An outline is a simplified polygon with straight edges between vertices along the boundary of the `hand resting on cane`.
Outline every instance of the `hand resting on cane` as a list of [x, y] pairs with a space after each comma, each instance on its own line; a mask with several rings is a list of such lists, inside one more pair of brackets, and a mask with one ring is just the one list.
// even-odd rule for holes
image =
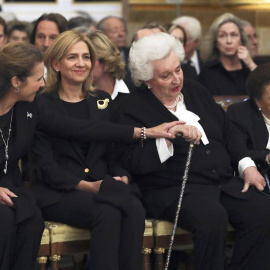
[[[202, 135], [200, 131], [194, 126], [181, 124], [182, 125], [176, 125], [169, 129], [169, 132], [177, 136], [177, 134], [181, 134], [182, 137], [187, 141], [198, 145], [200, 142]], [[167, 145], [169, 141], [168, 140]]]

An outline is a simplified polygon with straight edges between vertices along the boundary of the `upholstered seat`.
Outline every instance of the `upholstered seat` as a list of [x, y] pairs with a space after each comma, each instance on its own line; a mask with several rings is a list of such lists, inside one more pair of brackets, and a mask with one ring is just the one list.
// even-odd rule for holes
[[[72, 255], [80, 253], [87, 253], [89, 249], [89, 242], [91, 238], [91, 234], [89, 230], [79, 228], [56, 222], [49, 222], [49, 221], [45, 223], [50, 235], [50, 254], [51, 268], [54, 270], [58, 270], [59, 266], [58, 264], [61, 259], [61, 255]], [[144, 270], [150, 270], [150, 263], [149, 256], [154, 245], [153, 234], [153, 228], [151, 220], [145, 220], [145, 227], [143, 247], [142, 253], [144, 254], [143, 267]]]
[[40, 247], [37, 260], [41, 270], [45, 270], [46, 269], [46, 265], [48, 257], [50, 254], [50, 236], [49, 231], [45, 226], [45, 229], [44, 229], [40, 245]]
[[61, 255], [74, 255], [80, 253], [87, 253], [89, 249], [90, 231], [85, 229], [81, 229], [57, 222], [53, 222], [47, 221], [46, 223], [46, 227], [49, 231], [50, 235], [50, 254], [51, 268], [54, 270], [58, 270], [59, 266], [58, 264], [61, 259]]

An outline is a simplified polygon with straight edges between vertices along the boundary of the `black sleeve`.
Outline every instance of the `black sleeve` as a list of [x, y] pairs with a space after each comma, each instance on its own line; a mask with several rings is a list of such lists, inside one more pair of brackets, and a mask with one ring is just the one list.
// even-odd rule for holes
[[124, 142], [131, 142], [133, 138], [134, 127], [129, 125], [122, 125], [114, 123], [108, 122], [103, 122], [92, 120], [81, 120], [73, 119], [63, 116], [62, 116], [55, 112], [54, 108], [50, 106], [49, 102], [46, 102], [46, 98], [40, 98], [35, 101], [37, 103], [39, 111], [39, 116], [38, 121], [37, 130], [56, 137], [62, 137], [62, 138], [78, 140], [89, 142], [90, 141], [95, 141], [99, 142], [104, 141], [113, 142], [111, 141]]

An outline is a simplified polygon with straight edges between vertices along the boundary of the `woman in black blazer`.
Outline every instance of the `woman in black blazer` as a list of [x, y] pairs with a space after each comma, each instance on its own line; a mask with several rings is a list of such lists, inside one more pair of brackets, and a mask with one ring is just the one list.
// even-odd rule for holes
[[33, 45], [20, 43], [15, 45], [11, 43], [2, 48], [0, 55], [0, 214], [1, 218], [0, 227], [0, 270], [13, 270], [32, 269], [37, 255], [44, 226], [44, 223], [40, 211], [37, 206], [35, 198], [31, 192], [23, 187], [23, 181], [19, 166], [19, 160], [23, 157], [27, 150], [33, 137], [38, 117], [38, 114], [34, 103], [28, 103], [33, 101], [36, 93], [40, 87], [44, 86], [43, 75], [44, 66], [41, 52]]
[[[97, 137], [94, 142], [87, 143], [81, 140], [61, 139], [37, 131], [33, 145], [33, 150], [37, 164], [37, 178], [38, 184], [35, 188], [38, 199], [43, 215], [46, 220], [56, 221], [83, 228], [91, 229], [90, 258], [90, 270], [98, 270], [103, 269], [110, 270], [138, 270], [141, 266], [141, 253], [145, 214], [139, 198], [139, 193], [135, 185], [130, 184], [131, 176], [120, 164], [104, 139]], [[53, 45], [49, 48], [44, 60], [48, 70], [45, 91], [37, 97], [38, 108], [41, 114], [46, 109], [67, 119], [78, 119], [89, 120], [94, 119], [102, 123], [110, 122], [112, 117], [110, 96], [106, 92], [100, 91], [89, 91], [95, 59], [95, 53], [92, 45], [87, 37], [74, 31], [68, 31], [58, 36]], [[110, 132], [105, 128], [101, 128], [102, 133]]]
[[250, 99], [244, 102], [243, 102], [229, 106], [227, 113], [232, 122], [235, 124], [240, 131], [243, 139], [249, 151], [249, 154], [256, 163], [258, 169], [266, 179], [269, 179], [270, 151], [269, 133], [270, 127], [270, 109], [269, 105], [270, 93], [270, 71], [269, 73], [270, 64], [266, 63], [256, 68], [250, 75], [247, 80], [246, 89]]
[[[235, 244], [230, 264], [228, 269], [239, 270], [267, 269], [270, 262], [268, 251], [270, 247], [270, 198], [261, 192], [266, 184], [263, 178], [257, 171], [254, 163], [248, 156], [247, 150], [235, 127], [231, 124], [224, 111], [216, 104], [214, 100], [203, 86], [191, 80], [184, 80], [180, 62], [184, 55], [184, 50], [180, 43], [171, 36], [164, 33], [158, 33], [143, 38], [131, 46], [130, 53], [130, 67], [134, 82], [140, 87], [126, 99], [125, 103], [119, 109], [118, 121], [122, 123], [141, 125], [146, 127], [159, 124], [164, 121], [181, 120], [187, 123], [172, 128], [172, 132], [181, 132], [183, 137], [178, 137], [173, 141], [161, 139], [126, 145], [122, 160], [125, 167], [132, 173], [133, 181], [137, 183], [142, 191], [144, 205], [147, 211], [148, 217], [174, 221], [177, 204], [190, 141], [195, 143], [189, 171], [188, 180], [183, 198], [178, 225], [192, 233], [194, 241], [194, 269], [201, 270], [225, 270], [224, 253], [225, 238], [229, 221], [235, 230]], [[242, 178], [233, 176], [231, 169], [232, 164], [239, 166]], [[248, 188], [251, 184], [256, 188]]]

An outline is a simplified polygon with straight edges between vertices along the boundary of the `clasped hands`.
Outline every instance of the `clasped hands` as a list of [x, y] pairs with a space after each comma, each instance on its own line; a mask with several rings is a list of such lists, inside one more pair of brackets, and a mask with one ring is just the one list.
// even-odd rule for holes
[[180, 134], [187, 142], [193, 143], [199, 145], [202, 135], [200, 131], [194, 126], [190, 125], [185, 125], [186, 122], [182, 121], [179, 121], [179, 124], [176, 125], [172, 127], [167, 131], [175, 136], [176, 136]]

